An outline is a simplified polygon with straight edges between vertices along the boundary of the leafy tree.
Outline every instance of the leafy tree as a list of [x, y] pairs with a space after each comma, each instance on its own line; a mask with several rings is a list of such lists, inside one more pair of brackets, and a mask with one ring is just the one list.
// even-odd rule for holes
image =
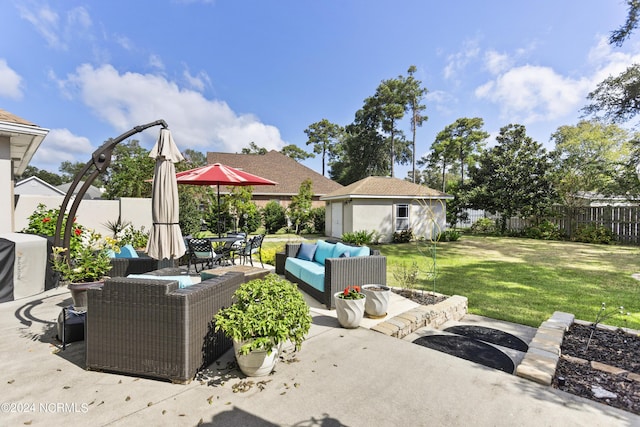
[[180, 162], [176, 165], [176, 171], [183, 171], [196, 168], [207, 165], [207, 160], [205, 155], [201, 152], [191, 149], [186, 149], [181, 153], [185, 159], [184, 161]]
[[617, 30], [613, 31], [609, 39], [609, 44], [614, 44], [618, 46], [622, 46], [623, 42], [630, 36], [633, 31], [637, 28], [640, 11], [640, 1], [636, 0], [626, 0], [628, 7], [628, 13], [626, 22]]
[[340, 125], [334, 124], [323, 118], [321, 121], [312, 124], [304, 131], [308, 138], [306, 145], [313, 145], [313, 151], [317, 154], [322, 154], [322, 173], [325, 177], [325, 166], [328, 160], [331, 161], [337, 153], [337, 147], [341, 140], [344, 132], [344, 130]]
[[257, 207], [252, 200], [252, 186], [235, 186], [231, 187], [227, 187], [231, 190], [227, 196], [227, 204], [229, 208], [229, 212], [234, 222], [233, 230], [238, 230], [240, 225], [240, 220], [245, 216], [254, 215], [257, 211]]
[[262, 155], [267, 154], [268, 150], [266, 148], [262, 147], [258, 147], [255, 143], [256, 142], [250, 142], [249, 147], [247, 148], [242, 148], [241, 153], [244, 154], [257, 154]]
[[107, 171], [104, 198], [113, 199], [120, 197], [151, 197], [151, 182], [146, 180], [152, 179], [154, 174], [155, 160], [148, 156], [149, 151], [140, 146], [139, 141], [135, 140], [130, 140], [116, 146], [114, 149], [111, 164]]
[[313, 194], [312, 189], [312, 181], [307, 178], [301, 183], [298, 194], [293, 196], [288, 210], [289, 217], [295, 228], [295, 233], [299, 234], [310, 219], [312, 203], [312, 198]]
[[[59, 171], [61, 172], [61, 176], [64, 183], [72, 182], [75, 178], [78, 173], [86, 166], [86, 162], [77, 162], [63, 161], [59, 167]], [[92, 184], [97, 187], [102, 187], [106, 184], [107, 176], [104, 174], [99, 174], [95, 179]], [[87, 176], [95, 170], [92, 168], [87, 171], [88, 172], [84, 175]], [[90, 157], [86, 160], [89, 161]]]
[[550, 137], [555, 143], [555, 150], [551, 153], [554, 164], [553, 177], [554, 187], [566, 206], [575, 206], [579, 204], [581, 199], [575, 198], [580, 192], [595, 192], [608, 195], [623, 192], [619, 185], [619, 181], [625, 170], [625, 165], [629, 163], [630, 159], [631, 146], [628, 142], [629, 135], [625, 130], [614, 124], [607, 124], [595, 120], [591, 121], [580, 121], [576, 126], [562, 126]]
[[56, 186], [63, 184], [64, 182], [61, 176], [55, 173], [44, 170], [28, 164], [23, 173], [18, 179], [21, 180], [34, 176], [38, 178], [51, 185]]
[[497, 138], [497, 145], [481, 154], [478, 166], [470, 169], [471, 181], [468, 186], [468, 194], [471, 206], [500, 214], [500, 230], [505, 233], [507, 219], [517, 215], [523, 217], [543, 214], [554, 200], [554, 194], [549, 175], [550, 163], [545, 149], [526, 135], [525, 126], [511, 124], [502, 128]]
[[411, 65], [407, 71], [409, 76], [406, 79], [405, 83], [409, 101], [409, 106], [411, 113], [412, 148], [412, 172], [411, 181], [415, 183], [416, 179], [416, 129], [421, 126], [429, 118], [421, 113], [427, 108], [420, 103], [424, 97], [428, 93], [427, 89], [422, 87], [422, 82], [414, 78], [414, 74], [417, 70], [415, 66]]
[[272, 234], [282, 228], [286, 226], [286, 213], [285, 208], [281, 206], [278, 202], [273, 200], [268, 202], [265, 206], [262, 211], [262, 215], [265, 228], [268, 234]]
[[303, 150], [294, 144], [290, 144], [282, 148], [280, 152], [285, 155], [297, 161], [300, 161], [315, 157], [315, 155], [307, 152]]
[[464, 174], [465, 166], [469, 167], [475, 165], [479, 154], [483, 150], [484, 142], [489, 136], [488, 132], [482, 131], [483, 119], [477, 118], [459, 118], [452, 124], [446, 126], [445, 129], [438, 133], [432, 147], [433, 152], [438, 157], [442, 159], [442, 170], [444, 175], [446, 163], [452, 164], [457, 161], [457, 166], [460, 172], [460, 185], [464, 185]]
[[199, 231], [201, 222], [199, 221], [203, 218], [203, 214], [200, 208], [200, 201], [196, 194], [201, 196], [201, 189], [197, 186], [184, 185], [179, 187], [178, 195], [179, 197], [179, 224], [183, 235], [193, 235]]

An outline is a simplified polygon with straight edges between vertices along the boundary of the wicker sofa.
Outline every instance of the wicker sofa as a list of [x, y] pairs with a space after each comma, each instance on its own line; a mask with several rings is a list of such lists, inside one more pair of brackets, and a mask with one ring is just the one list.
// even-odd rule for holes
[[286, 260], [290, 257], [297, 258], [302, 243], [287, 243], [285, 247], [284, 255], [280, 255], [279, 268], [285, 267], [283, 273], [288, 280], [298, 284], [299, 288], [330, 309], [335, 308], [333, 295], [351, 285], [376, 284], [386, 285], [386, 257], [381, 255], [379, 251], [369, 249], [369, 256], [328, 257], [320, 263], [315, 259], [311, 262], [324, 265], [323, 286], [314, 286], [292, 271], [294, 269], [288, 269]]
[[159, 264], [158, 260], [150, 257], [144, 252], [140, 251], [136, 251], [139, 257], [123, 258], [110, 258], [111, 267], [110, 271], [106, 275], [110, 277], [125, 277], [131, 274], [140, 274], [149, 272], [157, 269]]
[[87, 369], [108, 371], [146, 377], [166, 379], [176, 383], [187, 383], [193, 379], [197, 371], [209, 365], [230, 348], [233, 343], [220, 332], [214, 334], [212, 317], [221, 308], [231, 305], [233, 292], [245, 281], [242, 273], [230, 272], [222, 276], [211, 278], [180, 290], [177, 281], [126, 278], [122, 277], [107, 279], [102, 289], [89, 289], [85, 335]]

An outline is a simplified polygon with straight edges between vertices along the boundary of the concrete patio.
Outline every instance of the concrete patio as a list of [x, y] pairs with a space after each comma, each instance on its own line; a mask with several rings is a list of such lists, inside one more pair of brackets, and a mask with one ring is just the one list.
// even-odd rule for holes
[[[247, 379], [232, 367], [233, 355], [229, 352], [186, 386], [148, 379], [84, 370], [84, 342], [71, 343], [64, 352], [55, 340], [55, 320], [61, 308], [71, 302], [68, 291], [63, 287], [34, 297], [0, 304], [0, 330], [4, 339], [0, 351], [2, 395], [0, 408], [4, 425], [68, 425], [79, 422], [95, 425], [246, 426], [468, 426], [529, 426], [552, 425], [575, 426], [640, 426], [640, 417], [420, 346], [369, 329], [384, 320], [366, 319], [360, 328], [352, 330], [339, 328], [334, 311], [326, 310], [313, 300], [308, 300], [312, 308], [313, 322], [309, 337], [299, 354], [287, 355], [270, 377]], [[415, 303], [394, 295], [389, 311], [389, 318], [415, 308]]]

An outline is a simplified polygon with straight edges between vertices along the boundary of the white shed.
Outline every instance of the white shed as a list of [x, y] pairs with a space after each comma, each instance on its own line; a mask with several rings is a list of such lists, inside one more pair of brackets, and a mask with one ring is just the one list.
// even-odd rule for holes
[[430, 239], [446, 229], [446, 201], [453, 199], [451, 195], [435, 190], [426, 186], [391, 177], [368, 177], [332, 192], [319, 199], [326, 202], [326, 214], [325, 231], [327, 236], [340, 238], [343, 233], [364, 230], [377, 232], [380, 237], [380, 242], [393, 242], [393, 234], [411, 229], [415, 237]]

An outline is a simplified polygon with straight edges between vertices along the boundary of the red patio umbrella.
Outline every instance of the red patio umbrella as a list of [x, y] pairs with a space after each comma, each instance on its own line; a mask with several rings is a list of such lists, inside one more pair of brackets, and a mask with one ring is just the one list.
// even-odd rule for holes
[[[220, 215], [220, 185], [233, 186], [275, 185], [278, 183], [247, 172], [217, 163], [213, 164], [181, 172], [176, 173], [176, 180], [178, 184], [203, 185], [217, 186], [218, 217]], [[218, 234], [220, 237], [220, 225], [218, 220]]]

